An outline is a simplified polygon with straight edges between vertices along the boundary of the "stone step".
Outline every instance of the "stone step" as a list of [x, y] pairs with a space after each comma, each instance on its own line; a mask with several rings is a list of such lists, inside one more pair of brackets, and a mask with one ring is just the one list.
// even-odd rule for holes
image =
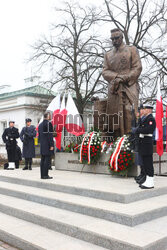
[[106, 249], [90, 243], [65, 235], [46, 228], [33, 223], [22, 220], [15, 217], [0, 213], [0, 239], [20, 249], [27, 250], [54, 250], [52, 249], [65, 250], [69, 249], [76, 250], [104, 250]]
[[[0, 182], [0, 194], [11, 196], [22, 199], [58, 208], [99, 218], [129, 226], [133, 227], [134, 226], [157, 218], [162, 217], [167, 215], [167, 195], [158, 196], [142, 201], [138, 201], [128, 204], [124, 204], [92, 198], [75, 195], [53, 191], [36, 188], [28, 186], [23, 186], [16, 184], [5, 182]], [[0, 212], [2, 203], [1, 201], [0, 208]]]
[[[120, 179], [109, 176], [101, 175], [95, 176], [97, 175], [84, 174], [84, 176], [79, 173], [72, 173], [60, 171], [51, 171], [55, 178], [52, 180], [39, 180], [39, 168], [37, 168], [32, 171], [25, 172], [21, 170], [7, 171], [1, 171], [0, 181], [14, 183], [21, 185], [35, 187], [54, 191], [61, 192], [83, 196], [99, 199], [128, 204], [129, 203], [154, 197], [162, 195], [167, 194], [167, 185], [165, 177], [155, 177], [155, 182], [156, 188], [149, 190], [141, 190], [135, 182], [133, 178], [120, 178]], [[38, 177], [36, 176], [38, 172]]]
[[[97, 245], [104, 248], [115, 250], [140, 250], [138, 249], [153, 250], [158, 249], [165, 250], [167, 245], [167, 234], [166, 230], [158, 232], [154, 232], [153, 228], [147, 227], [147, 231], [145, 228], [140, 228], [137, 226], [133, 228], [104, 220], [60, 209], [24, 200], [3, 195], [0, 195], [1, 207], [1, 212], [2, 212], [10, 216], [13, 216], [19, 219], [27, 221], [40, 226], [51, 230], [57, 232]], [[15, 223], [15, 224], [11, 221], [10, 225], [15, 226], [17, 225], [18, 230], [24, 232], [24, 226], [22, 229], [19, 224]], [[6, 223], [5, 219], [0, 223], [4, 226]], [[44, 239], [48, 242], [47, 236], [42, 235]], [[46, 249], [43, 244], [41, 242], [43, 249]], [[36, 244], [36, 241], [33, 241], [33, 244]], [[8, 232], [11, 233], [10, 228]], [[74, 249], [72, 248], [66, 248], [69, 249]], [[49, 238], [49, 232], [48, 235]]]

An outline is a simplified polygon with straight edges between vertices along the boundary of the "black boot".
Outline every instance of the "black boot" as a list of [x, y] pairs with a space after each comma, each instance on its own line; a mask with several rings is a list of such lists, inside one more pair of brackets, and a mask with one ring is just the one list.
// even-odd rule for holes
[[28, 170], [28, 159], [26, 157], [25, 162], [25, 167], [21, 170]]
[[134, 177], [135, 181], [137, 181], [141, 179], [142, 175], [142, 174], [139, 175]]
[[146, 178], [146, 176], [144, 174], [140, 179], [136, 181], [139, 185], [143, 184], [145, 182]]
[[30, 157], [29, 162], [29, 170], [32, 170], [32, 166], [31, 168], [32, 164], [32, 159]]

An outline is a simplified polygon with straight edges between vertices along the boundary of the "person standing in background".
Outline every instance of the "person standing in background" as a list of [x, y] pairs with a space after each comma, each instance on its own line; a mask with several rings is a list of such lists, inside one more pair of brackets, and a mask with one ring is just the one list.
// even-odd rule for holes
[[22, 128], [22, 130], [20, 134], [20, 138], [23, 143], [23, 150], [22, 155], [24, 159], [25, 157], [25, 168], [24, 166], [23, 170], [32, 170], [32, 158], [36, 157], [35, 156], [35, 150], [34, 139], [36, 136], [36, 131], [35, 126], [31, 125], [32, 120], [28, 118], [24, 121], [26, 122], [26, 126]]
[[14, 127], [15, 122], [13, 121], [9, 121], [9, 128], [6, 128], [3, 133], [2, 136], [3, 141], [6, 145], [7, 154], [8, 160], [8, 169], [13, 169], [15, 168], [16, 152], [16, 147], [17, 143], [16, 139], [19, 138], [19, 133], [18, 129]]
[[54, 150], [53, 131], [53, 127], [51, 123], [50, 121], [49, 123], [50, 115], [49, 113], [45, 113], [43, 122], [40, 123], [38, 128], [39, 136], [40, 149], [41, 159], [40, 167], [41, 179], [51, 179], [54, 177], [50, 177], [48, 174], [48, 173], [50, 166], [51, 159], [51, 155], [54, 154]]

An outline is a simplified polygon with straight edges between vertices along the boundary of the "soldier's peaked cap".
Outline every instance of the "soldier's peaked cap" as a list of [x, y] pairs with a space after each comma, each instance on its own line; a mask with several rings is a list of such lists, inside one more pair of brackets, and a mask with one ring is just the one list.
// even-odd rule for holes
[[25, 121], [27, 122], [25, 123], [33, 121], [29, 118], [28, 117]]
[[153, 109], [153, 105], [150, 103], [148, 103], [144, 105], [144, 109]]

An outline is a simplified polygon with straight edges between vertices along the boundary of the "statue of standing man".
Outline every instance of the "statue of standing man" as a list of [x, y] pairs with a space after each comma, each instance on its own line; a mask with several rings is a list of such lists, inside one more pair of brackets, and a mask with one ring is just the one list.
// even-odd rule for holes
[[[121, 136], [128, 133], [131, 129], [132, 113], [132, 108], [133, 106], [137, 114], [139, 91], [138, 78], [142, 70], [141, 62], [137, 48], [135, 46], [131, 46], [124, 44], [123, 39], [123, 34], [121, 30], [117, 29], [113, 29], [111, 32], [111, 37], [113, 48], [105, 54], [103, 70], [102, 74], [105, 80], [108, 81], [108, 96], [106, 112], [108, 116], [109, 131], [114, 131], [114, 136]], [[109, 119], [110, 116], [114, 116], [115, 113], [118, 118], [118, 123], [113, 124], [113, 119]]]

